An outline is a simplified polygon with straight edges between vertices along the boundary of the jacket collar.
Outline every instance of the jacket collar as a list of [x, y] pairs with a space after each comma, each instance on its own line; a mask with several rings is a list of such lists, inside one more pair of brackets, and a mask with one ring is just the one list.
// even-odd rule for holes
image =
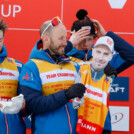
[[3, 44], [2, 50], [0, 54], [0, 62], [1, 64], [4, 60], [6, 56], [7, 58], [7, 51], [5, 46]]

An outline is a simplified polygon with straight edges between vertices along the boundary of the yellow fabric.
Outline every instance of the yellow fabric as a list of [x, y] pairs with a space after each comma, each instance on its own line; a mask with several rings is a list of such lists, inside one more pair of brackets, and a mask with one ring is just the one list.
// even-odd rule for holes
[[[47, 95], [52, 94], [64, 89], [68, 89], [71, 85], [75, 83], [75, 74], [77, 73], [73, 63], [71, 62], [65, 64], [63, 63], [59, 65], [57, 64], [53, 64], [43, 60], [33, 59], [32, 60], [37, 66], [39, 70], [39, 72], [42, 82], [42, 89], [43, 95]], [[67, 78], [68, 76], [68, 80], [63, 80]], [[65, 71], [62, 71], [63, 70]]]
[[19, 73], [14, 59], [7, 60], [9, 59], [5, 58], [3, 62], [1, 63], [0, 68], [1, 72], [0, 73], [0, 96], [1, 98], [5, 97], [9, 98], [17, 96], [18, 79]]
[[73, 57], [70, 56], [70, 59], [75, 62], [79, 63], [80, 62], [85, 62], [83, 60]]
[[[87, 123], [84, 127], [88, 124], [92, 125], [94, 126], [94, 130], [96, 130], [97, 131], [95, 131], [91, 133], [97, 134], [101, 134], [103, 129], [106, 118], [108, 112], [107, 103], [107, 98], [111, 81], [109, 78], [109, 81], [106, 81], [106, 77], [105, 73], [101, 79], [97, 81], [93, 81], [91, 75], [91, 65], [84, 65], [82, 66], [81, 67], [81, 76], [82, 82], [86, 87], [86, 92], [84, 96], [84, 103], [78, 110], [78, 114], [79, 120], [80, 118], [83, 123], [83, 121]], [[84, 132], [85, 134], [87, 130], [87, 132], [91, 132], [92, 131], [87, 129], [86, 131], [84, 130], [85, 128], [82, 128], [83, 129], [81, 132], [80, 130], [82, 129], [80, 128], [76, 128], [80, 131], [79, 133], [82, 134]], [[96, 125], [99, 128], [95, 128]], [[81, 127], [81, 125], [78, 126]], [[96, 129], [101, 129], [99, 130]]]
[[83, 60], [73, 57], [70, 56], [70, 59], [75, 62], [77, 62], [81, 67], [81, 65], [85, 65], [91, 63], [92, 62], [92, 58], [88, 59], [90, 60], [84, 61]]

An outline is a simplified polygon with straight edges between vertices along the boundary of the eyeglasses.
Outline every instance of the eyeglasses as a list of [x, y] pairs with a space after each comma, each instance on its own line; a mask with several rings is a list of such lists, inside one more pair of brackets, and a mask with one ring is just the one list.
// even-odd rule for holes
[[46, 28], [44, 30], [42, 33], [41, 38], [42, 38], [45, 32], [49, 27], [50, 26], [54, 27], [55, 26], [59, 25], [59, 23], [62, 23], [59, 17], [58, 16], [54, 18], [53, 18]]

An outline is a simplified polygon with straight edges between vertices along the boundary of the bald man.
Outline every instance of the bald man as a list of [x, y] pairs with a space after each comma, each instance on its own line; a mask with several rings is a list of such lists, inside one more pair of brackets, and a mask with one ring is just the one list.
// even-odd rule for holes
[[40, 29], [41, 40], [38, 41], [32, 51], [30, 56], [30, 60], [25, 64], [20, 77], [20, 83], [22, 91], [26, 100], [27, 109], [33, 113], [32, 118], [32, 133], [35, 134], [76, 134], [77, 114], [77, 110], [73, 109], [72, 104], [68, 102], [75, 97], [82, 97], [86, 87], [82, 84], [76, 82], [79, 76], [78, 72], [79, 68], [77, 64], [72, 62], [64, 53], [64, 49], [67, 44], [66, 40], [67, 32], [66, 28], [61, 22], [57, 16], [51, 20], [47, 21], [43, 23]]

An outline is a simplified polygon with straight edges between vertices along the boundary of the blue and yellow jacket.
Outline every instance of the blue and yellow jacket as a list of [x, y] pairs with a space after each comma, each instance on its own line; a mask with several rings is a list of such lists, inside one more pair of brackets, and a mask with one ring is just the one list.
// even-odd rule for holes
[[75, 80], [77, 76], [79, 68], [78, 64], [71, 62], [68, 57], [60, 56], [57, 61], [54, 60], [52, 55], [50, 54], [48, 50], [39, 50], [38, 48], [40, 45], [41, 41], [39, 40], [36, 44], [32, 51], [30, 56], [30, 60], [25, 64], [22, 70], [20, 77], [20, 83], [22, 91], [26, 100], [27, 108], [27, 109], [33, 113], [32, 116], [32, 133], [35, 134], [70, 134], [76, 134], [77, 114], [77, 110], [73, 110], [72, 103], [69, 103], [66, 97], [65, 93], [65, 89], [68, 89], [71, 85], [75, 83]]
[[[3, 44], [2, 51], [0, 54], [0, 101], [10, 101], [11, 98], [17, 96], [19, 93], [20, 95], [20, 90], [18, 82], [19, 73], [22, 67], [22, 63], [19, 62], [11, 58], [7, 58], [7, 51], [4, 45]], [[26, 128], [23, 120], [20, 116], [19, 114], [4, 114], [0, 112], [0, 133], [3, 134], [25, 134], [26, 132]]]

